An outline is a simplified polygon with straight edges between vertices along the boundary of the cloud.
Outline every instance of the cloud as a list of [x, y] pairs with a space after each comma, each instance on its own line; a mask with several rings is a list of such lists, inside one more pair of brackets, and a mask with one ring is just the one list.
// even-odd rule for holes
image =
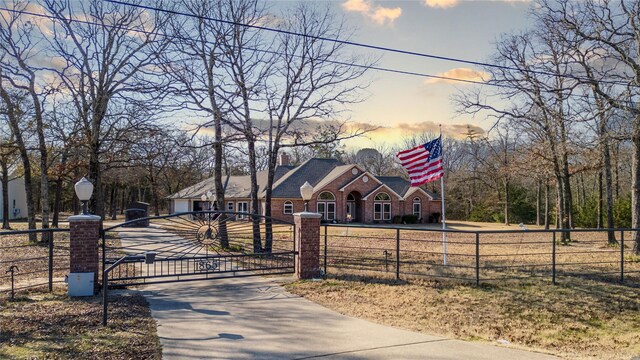
[[[423, 4], [428, 7], [435, 8], [439, 8], [444, 9], [453, 7], [459, 4], [461, 2], [466, 0], [427, 0], [423, 0]], [[515, 3], [530, 2], [533, 0], [481, 0], [483, 1], [498, 2], [511, 3]], [[467, 0], [465, 1], [471, 2], [478, 1], [480, 0]]]
[[375, 5], [369, 0], [347, 0], [342, 4], [343, 10], [350, 12], [358, 12], [372, 20], [379, 25], [383, 25], [386, 23], [392, 24], [402, 14], [402, 10], [400, 7], [390, 8]]
[[435, 8], [449, 8], [457, 5], [458, 4], [458, 0], [424, 0], [424, 5]]
[[[358, 148], [375, 146], [381, 144], [385, 144], [394, 146], [402, 143], [404, 139], [416, 136], [422, 139], [432, 138], [438, 136], [440, 129], [440, 124], [433, 121], [423, 121], [425, 122], [411, 123], [403, 122], [388, 126], [375, 127], [369, 124], [360, 122], [353, 122], [349, 123], [353, 128], [371, 130], [363, 136], [346, 141], [347, 146], [353, 148]], [[449, 124], [442, 124], [442, 132], [445, 136], [458, 139], [463, 139], [471, 132], [482, 136], [486, 135], [486, 131], [482, 127], [472, 124], [465, 123]]]
[[[455, 68], [438, 74], [438, 76], [449, 78], [471, 81], [483, 82], [488, 80], [491, 75], [485, 72], [468, 68]], [[464, 84], [464, 82], [454, 80], [435, 78], [429, 78], [424, 81], [425, 84], [448, 83], [460, 84]]]

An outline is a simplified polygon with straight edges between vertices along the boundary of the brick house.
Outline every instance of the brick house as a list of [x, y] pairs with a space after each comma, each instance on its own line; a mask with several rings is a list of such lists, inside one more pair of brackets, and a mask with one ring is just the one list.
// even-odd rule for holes
[[[409, 182], [401, 177], [391, 176], [376, 176], [353, 164], [344, 164], [335, 159], [313, 158], [296, 167], [289, 165], [287, 154], [282, 154], [276, 171], [272, 199], [272, 217], [287, 221], [293, 221], [292, 213], [304, 211], [304, 203], [300, 194], [300, 188], [307, 180], [314, 188], [313, 196], [309, 203], [309, 210], [321, 213], [323, 221], [344, 223], [348, 222], [369, 223], [391, 223], [396, 216], [413, 214], [423, 223], [440, 221], [441, 201], [437, 195], [420, 187], [411, 187]], [[214, 180], [210, 178], [169, 196], [171, 213], [206, 210], [209, 203], [201, 201], [201, 196], [208, 191], [215, 193]], [[225, 187], [226, 211], [250, 212], [250, 176], [225, 176], [223, 180]], [[267, 172], [263, 171], [257, 174], [259, 189], [260, 207], [259, 214], [265, 214], [264, 194]]]

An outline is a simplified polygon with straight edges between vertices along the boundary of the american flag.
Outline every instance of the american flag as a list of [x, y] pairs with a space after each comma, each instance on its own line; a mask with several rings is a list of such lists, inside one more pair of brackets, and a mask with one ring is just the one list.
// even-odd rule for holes
[[411, 149], [401, 151], [396, 154], [402, 166], [406, 169], [409, 174], [411, 182], [411, 186], [418, 186], [425, 183], [439, 179], [443, 177], [442, 154], [442, 149], [441, 136], [424, 144]]

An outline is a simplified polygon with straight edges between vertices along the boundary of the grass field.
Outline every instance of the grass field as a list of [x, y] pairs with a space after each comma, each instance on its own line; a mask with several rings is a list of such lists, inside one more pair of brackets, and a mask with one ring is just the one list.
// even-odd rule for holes
[[161, 359], [161, 348], [156, 331], [156, 323], [151, 317], [147, 302], [142, 295], [134, 293], [110, 297], [109, 326], [101, 327], [101, 305], [99, 297], [81, 298], [67, 298], [64, 289], [58, 289], [52, 293], [29, 292], [20, 294], [15, 301], [0, 300], [0, 359]]
[[[0, 288], [4, 293], [10, 286], [10, 274], [5, 272], [10, 265], [15, 265], [15, 285], [17, 289], [30, 288], [36, 286], [44, 286], [48, 285], [49, 253], [49, 242], [43, 238], [43, 233], [37, 233], [35, 242], [30, 239], [30, 234], [6, 234], [0, 235], [0, 262], [3, 266], [0, 273]], [[69, 266], [69, 232], [50, 232], [53, 239], [53, 274], [54, 282], [60, 283], [68, 272]], [[26, 230], [26, 223], [12, 223], [12, 230]]]
[[363, 318], [386, 325], [466, 340], [487, 342], [552, 353], [568, 359], [629, 359], [640, 355], [640, 298], [635, 288], [586, 280], [578, 284], [551, 286], [545, 282], [533, 282], [503, 285], [484, 285], [479, 287], [447, 282], [416, 280], [404, 282], [364, 279], [353, 277], [339, 277], [319, 282], [301, 281], [285, 285], [287, 290], [346, 315]]
[[[447, 263], [445, 267], [443, 256], [444, 249], [441, 231], [412, 228], [393, 229], [386, 227], [360, 227], [324, 226], [321, 230], [321, 261], [324, 262], [324, 244], [326, 231], [327, 272], [331, 274], [371, 276], [385, 278], [395, 278], [397, 259], [397, 246], [399, 245], [401, 277], [455, 278], [475, 282], [476, 278], [476, 259], [479, 270], [480, 282], [493, 282], [501, 280], [520, 280], [541, 277], [551, 281], [554, 258], [558, 281], [569, 278], [594, 278], [613, 282], [620, 281], [621, 260], [624, 256], [625, 283], [640, 285], [640, 257], [632, 254], [631, 232], [624, 232], [626, 241], [622, 255], [620, 245], [608, 246], [607, 233], [602, 231], [594, 232], [572, 231], [570, 244], [560, 243], [560, 233], [556, 235], [555, 250], [553, 234], [529, 231], [486, 233], [478, 233], [466, 232], [450, 232], [446, 234]], [[480, 224], [474, 230], [487, 231]], [[616, 235], [619, 242], [623, 234], [618, 231]]]

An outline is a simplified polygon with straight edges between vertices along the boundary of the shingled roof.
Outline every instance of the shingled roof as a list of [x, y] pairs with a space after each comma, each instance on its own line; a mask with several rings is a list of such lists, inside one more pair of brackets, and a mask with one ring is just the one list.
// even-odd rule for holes
[[[345, 165], [337, 159], [325, 158], [313, 158], [297, 166], [280, 166], [276, 167], [273, 190], [272, 194], [273, 198], [300, 198], [300, 188], [307, 180], [312, 186], [320, 188], [354, 165]], [[247, 174], [240, 176], [223, 176], [223, 182], [225, 186], [225, 197], [230, 198], [250, 198], [250, 178]], [[209, 191], [215, 192], [214, 178], [209, 178], [169, 196], [170, 199], [199, 199], [201, 195]], [[412, 189], [410, 182], [399, 176], [376, 176], [379, 181], [390, 188], [400, 196], [405, 197]], [[260, 197], [265, 197], [264, 192], [267, 180], [267, 171], [259, 171], [257, 177]], [[432, 192], [421, 188], [434, 200], [440, 200], [439, 196]]]
[[[232, 198], [250, 198], [251, 185], [250, 176], [246, 175], [236, 176], [229, 176], [223, 175], [222, 181], [225, 188], [225, 197]], [[201, 195], [209, 191], [215, 193], [215, 182], [213, 176], [171, 195], [167, 198], [172, 199], [199, 199]], [[259, 193], [263, 193], [267, 180], [268, 171], [261, 171], [256, 174], [259, 188]], [[274, 183], [294, 168], [293, 166], [277, 166], [275, 172]]]
[[286, 174], [278, 181], [274, 183], [272, 196], [275, 198], [300, 198], [300, 188], [307, 180], [313, 186], [317, 185], [324, 178], [337, 166], [343, 165], [338, 159], [312, 158]]

